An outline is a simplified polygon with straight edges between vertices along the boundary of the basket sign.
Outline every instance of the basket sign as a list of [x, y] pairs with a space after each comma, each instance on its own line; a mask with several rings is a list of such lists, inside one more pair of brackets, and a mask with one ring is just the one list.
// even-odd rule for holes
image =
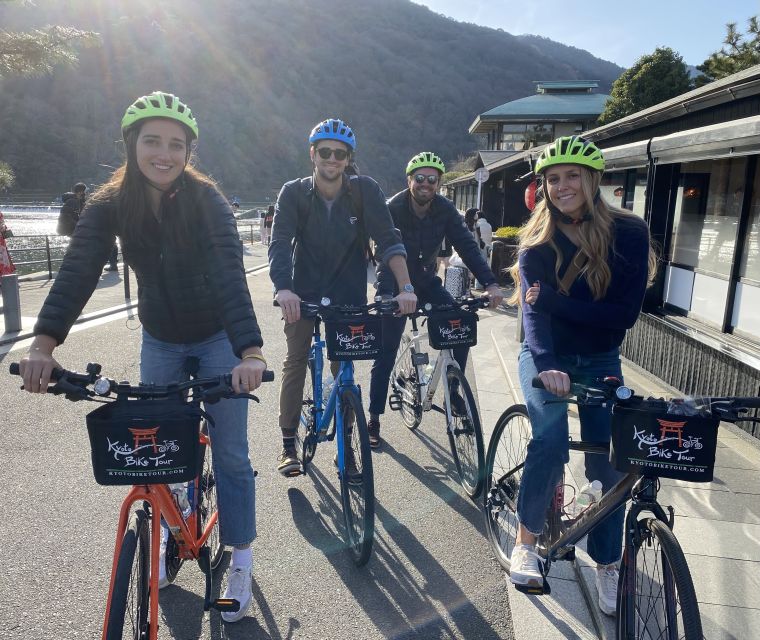
[[634, 407], [615, 405], [613, 409], [612, 439], [610, 457], [613, 466], [618, 470], [695, 482], [712, 482], [717, 442], [718, 419], [695, 416], [676, 415]]
[[333, 361], [359, 360], [374, 359], [380, 354], [382, 345], [382, 326], [380, 317], [368, 315], [339, 319], [331, 319], [325, 322], [325, 335], [329, 359]]
[[428, 319], [428, 332], [430, 345], [435, 349], [439, 350], [462, 346], [474, 346], [477, 342], [477, 314], [465, 311], [455, 311], [432, 315]]
[[97, 482], [103, 485], [122, 485], [185, 482], [197, 475], [200, 446], [199, 436], [200, 412], [190, 405], [176, 401], [145, 400], [115, 402], [104, 406], [88, 414], [87, 421], [94, 475]]

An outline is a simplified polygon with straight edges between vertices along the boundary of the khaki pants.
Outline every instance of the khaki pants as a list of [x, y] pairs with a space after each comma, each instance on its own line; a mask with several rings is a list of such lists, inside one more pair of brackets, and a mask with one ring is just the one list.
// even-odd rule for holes
[[[287, 352], [283, 365], [280, 391], [279, 408], [279, 424], [284, 436], [293, 436], [298, 428], [301, 412], [309, 349], [313, 333], [315, 320], [311, 318], [302, 318], [296, 322], [284, 324], [284, 330], [287, 346]], [[331, 361], [331, 370], [334, 377], [337, 375], [340, 363]]]

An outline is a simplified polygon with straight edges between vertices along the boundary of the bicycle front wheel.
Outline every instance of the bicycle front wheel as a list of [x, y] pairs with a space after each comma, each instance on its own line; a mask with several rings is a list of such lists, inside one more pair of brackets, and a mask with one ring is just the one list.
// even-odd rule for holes
[[367, 426], [360, 398], [352, 389], [342, 391], [340, 409], [342, 413], [344, 464], [340, 477], [341, 495], [348, 549], [356, 566], [363, 566], [369, 559], [373, 543], [374, 529], [374, 485], [372, 464]]
[[122, 541], [113, 584], [109, 614], [106, 626], [106, 640], [142, 640], [148, 636], [149, 583], [150, 557], [149, 527], [147, 514], [142, 510], [137, 510], [132, 515]]
[[691, 575], [682, 550], [670, 528], [661, 520], [648, 518], [637, 521], [638, 531], [633, 534], [633, 544], [627, 545], [620, 571], [617, 607], [617, 637], [622, 640], [653, 640], [657, 639], [678, 640], [702, 640], [703, 636], [698, 605]]
[[484, 512], [489, 542], [500, 565], [508, 572], [510, 571], [510, 559], [518, 531], [517, 506], [523, 467], [532, 433], [527, 410], [524, 405], [514, 405], [505, 411], [499, 418], [490, 439], [486, 458], [484, 502]]
[[[198, 480], [199, 492], [197, 503], [197, 536], [202, 535], [210, 518], [218, 510], [217, 501], [216, 479], [214, 474], [212, 446], [204, 445], [202, 472]], [[211, 569], [216, 569], [223, 557], [225, 547], [221, 542], [218, 517], [205, 544], [209, 545]], [[208, 434], [208, 423], [204, 421], [203, 426], [204, 434]]]
[[456, 367], [449, 367], [447, 373], [447, 382], [450, 396], [458, 392], [462, 401], [461, 407], [464, 411], [455, 411], [453, 406], [448, 407], [447, 416], [449, 416], [448, 435], [452, 453], [461, 484], [467, 494], [473, 499], [477, 498], [483, 486], [484, 470], [484, 444], [479, 416], [472, 391], [466, 378], [461, 370]]
[[306, 466], [311, 462], [315, 454], [317, 443], [315, 426], [316, 422], [315, 417], [315, 405], [313, 391], [313, 385], [314, 381], [313, 372], [313, 361], [309, 360], [306, 378], [304, 385], [301, 413], [299, 424], [296, 434], [296, 447], [301, 456], [301, 463], [305, 471]]
[[413, 363], [414, 348], [412, 346], [410, 336], [403, 334], [398, 357], [391, 376], [392, 386], [401, 398], [400, 410], [402, 421], [411, 430], [416, 429], [422, 421], [422, 405], [420, 395], [420, 389], [416, 366]]

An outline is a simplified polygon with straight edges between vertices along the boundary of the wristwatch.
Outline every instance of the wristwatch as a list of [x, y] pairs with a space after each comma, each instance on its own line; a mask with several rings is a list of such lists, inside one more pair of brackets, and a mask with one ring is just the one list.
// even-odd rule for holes
[[406, 283], [402, 288], [404, 292], [410, 293], [414, 293], [415, 290], [413, 285], [410, 283]]

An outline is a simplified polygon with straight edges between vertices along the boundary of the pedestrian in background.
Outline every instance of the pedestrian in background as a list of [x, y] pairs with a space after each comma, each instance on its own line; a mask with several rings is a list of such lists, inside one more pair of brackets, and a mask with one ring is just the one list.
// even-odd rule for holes
[[269, 246], [271, 239], [271, 231], [273, 223], [275, 211], [275, 205], [269, 205], [262, 221], [262, 232], [261, 236], [263, 244]]
[[64, 193], [61, 198], [63, 203], [60, 209], [56, 232], [60, 235], [71, 237], [85, 205], [87, 194], [87, 187], [85, 183], [80, 182], [75, 184], [72, 191]]
[[16, 270], [9, 253], [5, 240], [13, 235], [12, 231], [6, 225], [2, 212], [0, 212], [0, 276], [13, 274]]

